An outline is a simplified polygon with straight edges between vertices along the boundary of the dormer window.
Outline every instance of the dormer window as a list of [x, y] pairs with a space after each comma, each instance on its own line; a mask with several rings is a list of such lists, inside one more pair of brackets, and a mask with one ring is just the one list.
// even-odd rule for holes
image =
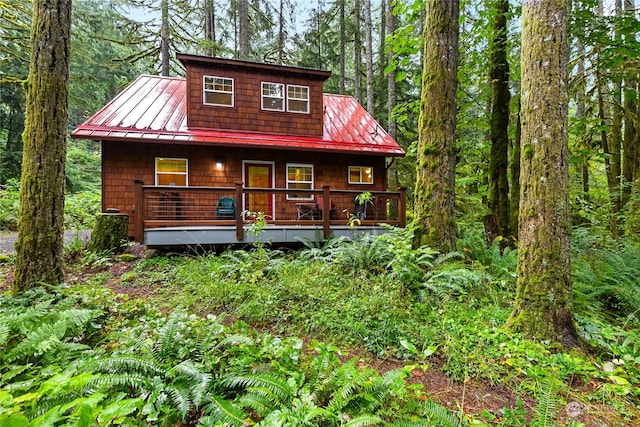
[[309, 113], [309, 86], [289, 85], [287, 87], [287, 111], [291, 112], [302, 113]]
[[284, 85], [279, 83], [262, 82], [262, 110], [280, 111], [284, 111]]
[[233, 107], [234, 103], [234, 80], [231, 78], [208, 76], [204, 76], [203, 89], [203, 102], [207, 105], [222, 106]]

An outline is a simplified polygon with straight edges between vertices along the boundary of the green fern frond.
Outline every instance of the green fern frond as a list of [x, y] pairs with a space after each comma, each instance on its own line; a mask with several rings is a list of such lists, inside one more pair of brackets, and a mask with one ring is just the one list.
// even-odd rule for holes
[[247, 389], [266, 396], [269, 394], [275, 397], [281, 403], [286, 405], [292, 400], [294, 392], [292, 388], [285, 381], [265, 373], [253, 375], [236, 375], [224, 378], [220, 381], [223, 386], [233, 389]]
[[209, 385], [212, 379], [212, 374], [203, 372], [199, 366], [188, 360], [183, 362], [182, 362], [171, 370], [178, 375], [177, 381], [184, 379], [184, 384], [189, 387], [189, 393], [195, 406], [200, 406], [205, 401]]
[[184, 420], [194, 406], [191, 400], [190, 395], [190, 391], [188, 387], [183, 384], [173, 384], [163, 389], [169, 395], [171, 400], [175, 406], [181, 419]]
[[159, 332], [159, 337], [157, 341], [154, 350], [156, 358], [160, 361], [166, 361], [171, 357], [178, 346], [179, 336], [181, 321], [180, 315], [173, 314]]
[[411, 421], [401, 420], [402, 421], [397, 421], [387, 425], [389, 427], [430, 427], [434, 426], [431, 423], [424, 420]]
[[380, 417], [371, 415], [362, 415], [356, 417], [341, 425], [345, 427], [362, 427], [376, 425], [380, 424], [383, 420]]
[[151, 383], [150, 379], [142, 375], [127, 373], [123, 374], [117, 374], [103, 375], [92, 381], [89, 385], [89, 389], [109, 389], [125, 387], [129, 389], [134, 389], [141, 390], [150, 388]]
[[0, 355], [2, 352], [2, 348], [6, 346], [8, 343], [9, 338], [10, 334], [10, 328], [9, 326], [4, 319], [0, 321]]
[[165, 376], [167, 371], [155, 362], [145, 358], [139, 357], [114, 356], [91, 361], [83, 365], [84, 370], [114, 374], [129, 372], [138, 374], [150, 378], [154, 376]]
[[424, 402], [421, 406], [423, 410], [423, 416], [431, 422], [430, 426], [449, 427], [465, 427], [466, 424], [453, 412], [438, 404], [429, 400]]
[[230, 402], [217, 395], [210, 395], [210, 404], [206, 407], [205, 412], [208, 416], [201, 418], [200, 422], [205, 425], [220, 425], [218, 423], [228, 424], [232, 426], [243, 426], [245, 421], [247, 418], [247, 414], [235, 406]]
[[250, 391], [244, 394], [238, 398], [238, 403], [244, 408], [250, 408], [258, 414], [263, 417], [267, 414], [277, 409], [278, 405], [266, 396], [262, 394]]
[[540, 427], [552, 427], [556, 426], [555, 419], [556, 413], [560, 404], [560, 395], [556, 393], [555, 378], [547, 378], [542, 384], [542, 391], [535, 409], [536, 414], [535, 419]]

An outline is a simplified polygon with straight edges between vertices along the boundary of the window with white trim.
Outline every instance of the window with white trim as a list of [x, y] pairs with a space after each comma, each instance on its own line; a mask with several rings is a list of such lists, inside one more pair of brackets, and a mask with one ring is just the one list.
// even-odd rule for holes
[[309, 86], [287, 85], [287, 111], [291, 112], [302, 113], [309, 113]]
[[261, 94], [262, 102], [262, 110], [280, 111], [284, 111], [284, 84], [278, 83], [262, 82]]
[[232, 78], [228, 78], [211, 76], [203, 76], [203, 101], [205, 105], [224, 106], [233, 107], [234, 103], [234, 81]]
[[368, 166], [349, 166], [348, 171], [348, 180], [349, 184], [373, 184], [373, 168]]
[[180, 158], [155, 158], [155, 185], [160, 186], [188, 186], [188, 160]]
[[[309, 164], [299, 164], [291, 163], [286, 165], [286, 189], [313, 189], [314, 182], [313, 179], [313, 165]], [[297, 193], [293, 194], [287, 194], [287, 200], [313, 200], [313, 194], [309, 193]]]

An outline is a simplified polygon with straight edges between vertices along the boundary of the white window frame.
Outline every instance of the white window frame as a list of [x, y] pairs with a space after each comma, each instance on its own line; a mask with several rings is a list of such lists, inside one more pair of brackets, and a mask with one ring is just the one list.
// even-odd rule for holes
[[189, 173], [189, 163], [187, 158], [181, 158], [159, 157], [155, 157], [155, 172], [154, 176], [155, 178], [155, 186], [159, 186], [158, 179], [158, 161], [161, 160], [185, 161], [185, 172], [160, 172], [161, 174], [166, 175], [176, 175], [185, 176], [185, 187], [189, 185], [188, 181]]
[[[261, 84], [261, 109], [267, 111], [272, 111], [285, 112], [285, 93], [286, 89], [283, 83], [270, 82], [263, 81]], [[265, 91], [265, 85], [274, 86], [280, 87], [281, 91], [281, 97], [271, 95], [273, 94], [265, 95], [264, 89]], [[265, 99], [275, 99], [281, 101], [281, 108], [265, 108]]]
[[[307, 183], [311, 184], [309, 190], [313, 190], [315, 182], [314, 181], [314, 168], [313, 164], [293, 163], [287, 163], [285, 167], [285, 172], [286, 188], [289, 189], [291, 184]], [[311, 181], [307, 181], [289, 180], [289, 167], [296, 167], [311, 168]], [[311, 192], [310, 197], [302, 197], [296, 194], [286, 194], [286, 200], [307, 201], [314, 200], [314, 196]]]
[[[235, 101], [234, 91], [235, 87], [235, 82], [233, 78], [227, 77], [215, 76], [203, 75], [203, 104], [206, 105], [226, 107], [234, 107]], [[231, 99], [231, 104], [226, 104], [214, 103], [206, 102], [206, 93], [214, 93], [226, 94], [230, 95]], [[207, 84], [213, 84], [215, 88], [215, 79], [230, 81], [231, 83], [231, 90], [225, 90], [207, 89]], [[211, 79], [211, 81], [207, 83], [207, 79]], [[226, 83], [222, 83], [223, 85]]]
[[[372, 185], [374, 182], [374, 176], [373, 169], [375, 169], [371, 166], [348, 166], [348, 182], [349, 184], [353, 184]], [[371, 169], [371, 182], [367, 182], [363, 181], [362, 177], [365, 169]], [[351, 175], [352, 169], [359, 169], [359, 177], [360, 177], [359, 181], [352, 181], [351, 179]]]
[[[287, 111], [293, 113], [305, 114], [309, 114], [310, 106], [310, 90], [309, 86], [298, 85], [294, 85], [290, 84], [292, 85], [287, 85], [286, 92], [287, 90], [287, 101], [286, 99], [287, 107]], [[306, 111], [298, 110], [292, 110], [288, 102], [292, 100], [297, 101], [306, 101]], [[306, 89], [306, 98], [300, 98], [295, 96], [291, 96], [289, 92], [290, 88], [294, 89], [298, 88], [302, 88]]]

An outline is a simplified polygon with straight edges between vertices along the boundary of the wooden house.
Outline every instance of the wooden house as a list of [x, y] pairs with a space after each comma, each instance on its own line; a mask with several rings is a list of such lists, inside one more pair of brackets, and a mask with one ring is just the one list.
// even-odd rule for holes
[[[177, 56], [186, 69], [186, 79], [141, 75], [104, 107], [73, 131], [72, 137], [102, 141], [102, 208], [130, 215], [129, 232], [132, 238], [149, 246], [202, 245], [252, 242], [258, 239], [284, 243], [301, 238], [319, 241], [331, 236], [349, 236], [357, 232], [382, 232], [381, 223], [405, 226], [405, 192], [387, 191], [386, 172], [389, 157], [404, 156], [404, 151], [353, 97], [323, 93], [323, 82], [331, 75], [328, 71], [184, 54]], [[260, 233], [251, 233], [256, 217], [267, 221]], [[361, 194], [371, 196], [368, 202], [356, 197]]]

